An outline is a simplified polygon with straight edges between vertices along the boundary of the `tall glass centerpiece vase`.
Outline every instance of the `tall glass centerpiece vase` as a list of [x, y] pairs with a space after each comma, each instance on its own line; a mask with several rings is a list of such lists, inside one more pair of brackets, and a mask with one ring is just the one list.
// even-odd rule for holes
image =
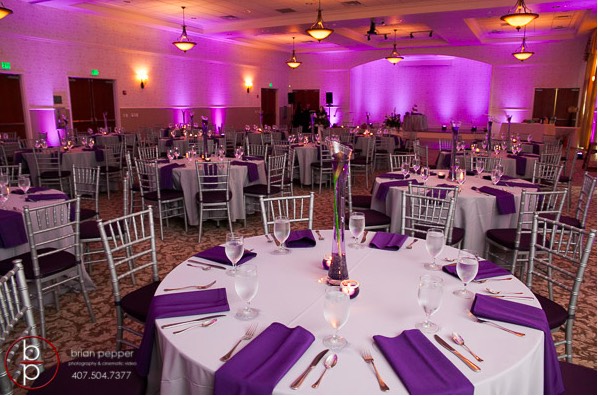
[[506, 150], [512, 151], [512, 142], [511, 129], [511, 125], [512, 115], [508, 115], [506, 116], [508, 125], [507, 132], [507, 143], [505, 148], [503, 149]]
[[486, 136], [487, 140], [487, 148], [490, 153], [492, 150], [492, 129], [494, 118], [491, 116], [490, 115], [488, 122], [488, 132]]
[[333, 171], [332, 177], [334, 194], [333, 207], [333, 239], [331, 255], [332, 258], [328, 273], [327, 282], [332, 285], [340, 285], [341, 281], [349, 279], [348, 269], [346, 260], [344, 234], [345, 226], [345, 198], [349, 163], [352, 153], [352, 148], [342, 144], [338, 141], [328, 140], [326, 142], [331, 153], [333, 164], [332, 163]]
[[452, 136], [452, 144], [451, 159], [451, 163], [449, 172], [450, 180], [453, 181], [457, 181], [456, 173], [457, 165], [457, 160], [456, 156], [457, 152], [456, 148], [458, 143], [459, 129], [461, 125], [460, 121], [451, 120]]

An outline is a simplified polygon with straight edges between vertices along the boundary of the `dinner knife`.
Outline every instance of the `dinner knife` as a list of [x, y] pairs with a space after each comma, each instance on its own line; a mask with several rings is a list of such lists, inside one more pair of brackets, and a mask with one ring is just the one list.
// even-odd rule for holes
[[213, 264], [204, 262], [198, 261], [192, 259], [188, 259], [188, 261], [192, 263], [204, 265], [219, 269], [226, 270], [226, 268], [220, 265]]
[[173, 327], [185, 324], [196, 322], [203, 321], [215, 318], [223, 317], [227, 315], [221, 314], [218, 315], [213, 315], [195, 319], [189, 320], [173, 323], [162, 325], [161, 328], [162, 329]]
[[481, 371], [480, 367], [479, 367], [464, 356], [451, 346], [445, 341], [440, 337], [438, 335], [434, 335], [435, 340], [442, 346], [451, 352], [460, 359], [471, 369], [475, 372], [477, 372]]
[[327, 354], [329, 350], [327, 349], [322, 351], [314, 358], [310, 364], [302, 374], [290, 385], [291, 389], [295, 390], [299, 388], [307, 376], [314, 367], [316, 367], [319, 362], [322, 358], [323, 356]]

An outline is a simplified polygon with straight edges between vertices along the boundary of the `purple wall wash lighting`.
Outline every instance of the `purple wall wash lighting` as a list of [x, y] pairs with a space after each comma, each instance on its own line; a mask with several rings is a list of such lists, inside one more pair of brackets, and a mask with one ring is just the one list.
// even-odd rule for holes
[[215, 108], [211, 108], [210, 123], [216, 125], [217, 128], [221, 128], [225, 125], [225, 121], [226, 117], [225, 118], [226, 108], [217, 107]]
[[389, 67], [388, 62], [384, 60], [377, 60], [351, 69], [351, 90], [352, 94], [351, 109], [356, 124], [365, 122], [365, 113], [370, 112], [370, 122], [382, 122], [385, 115], [395, 111], [401, 114], [411, 110], [413, 105], [417, 104], [420, 111], [428, 117], [428, 125], [435, 129], [453, 119], [471, 120], [480, 126], [487, 121], [492, 72], [491, 65], [463, 58], [443, 57], [436, 60], [434, 56], [429, 58], [412, 61], [405, 60], [395, 67]]

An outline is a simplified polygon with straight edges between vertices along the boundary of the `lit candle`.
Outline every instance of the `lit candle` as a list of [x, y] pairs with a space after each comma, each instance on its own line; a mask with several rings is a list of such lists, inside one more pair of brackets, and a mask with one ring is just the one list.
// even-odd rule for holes
[[481, 149], [477, 148], [475, 149], [476, 153], [479, 153], [481, 151], [479, 150]]
[[341, 291], [346, 294], [349, 295], [350, 299], [356, 298], [359, 293], [359, 282], [358, 282], [354, 280], [343, 280], [341, 283]]
[[445, 173], [440, 171], [440, 172], [437, 173], [437, 175], [439, 179], [443, 179], [445, 177]]
[[323, 269], [328, 270], [329, 270], [330, 267], [332, 263], [332, 256], [328, 254], [329, 255], [325, 255], [322, 261], [322, 265]]

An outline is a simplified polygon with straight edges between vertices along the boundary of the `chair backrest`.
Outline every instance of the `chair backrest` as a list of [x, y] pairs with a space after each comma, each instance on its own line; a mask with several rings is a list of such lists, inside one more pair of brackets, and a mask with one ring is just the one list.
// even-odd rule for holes
[[151, 272], [150, 280], [156, 283], [159, 279], [152, 205], [143, 210], [106, 221], [99, 220], [98, 225], [110, 272], [115, 304], [119, 307], [122, 296], [123, 279], [133, 276], [142, 272]]
[[123, 215], [125, 216], [129, 214], [130, 212], [130, 207], [129, 198], [130, 196], [129, 191], [130, 187], [132, 184], [132, 177], [133, 177], [131, 172], [127, 170], [123, 178]]
[[268, 148], [266, 145], [256, 144], [251, 144], [247, 143], [245, 151], [245, 155], [250, 156], [254, 156], [263, 158], [264, 160], [267, 158], [267, 154]]
[[562, 171], [564, 177], [565, 175], [568, 179], [568, 181], [572, 181], [574, 177], [576, 170], [575, 166], [578, 158], [577, 155], [573, 155], [572, 159], [567, 158], [565, 161], [559, 162], [563, 165], [563, 169]]
[[17, 186], [18, 184], [18, 180], [21, 175], [21, 163], [17, 164], [19, 165], [0, 165], [0, 174], [4, 174], [9, 176], [8, 177], [9, 186]]
[[560, 163], [561, 159], [561, 155], [560, 150], [556, 152], [543, 153], [540, 155], [539, 162], [542, 163], [551, 164], [556, 165]]
[[410, 168], [411, 168], [416, 157], [416, 154], [389, 154], [390, 158], [390, 171], [392, 172], [396, 171], [400, 171], [404, 162], [408, 163]]
[[271, 156], [266, 160], [267, 166], [268, 177], [267, 188], [268, 195], [270, 195], [273, 187], [277, 187], [283, 190], [284, 184], [284, 177], [287, 157], [285, 153], [284, 155], [275, 156]]
[[453, 143], [452, 139], [439, 139], [439, 150], [449, 151], [452, 150], [453, 144]]
[[2, 149], [4, 151], [4, 155], [6, 160], [5, 164], [11, 164], [13, 163], [15, 151], [21, 150], [18, 142], [14, 141], [7, 141], [3, 140], [1, 143]]
[[18, 142], [19, 138], [17, 132], [16, 132], [10, 131], [12, 132], [3, 132], [1, 133], [1, 137], [2, 141], [7, 142], [7, 141], [12, 142]]
[[474, 156], [469, 156], [469, 162], [470, 170], [476, 170], [476, 165], [479, 161], [483, 164], [483, 168], [482, 172], [491, 172], [497, 165], [500, 162], [500, 158], [489, 155], [488, 156], [480, 155]]
[[58, 202], [43, 206], [37, 207], [24, 206], [23, 211], [32, 261], [33, 273], [36, 279], [42, 277], [39, 265], [39, 259], [44, 257], [57, 255], [63, 252], [67, 252], [74, 255], [77, 263], [80, 263], [80, 236], [79, 232], [80, 216], [80, 197]]
[[[308, 195], [294, 196], [273, 197], [267, 198], [260, 196], [260, 203], [264, 233], [268, 234], [273, 231], [273, 227], [276, 217], [283, 216], [287, 217], [291, 224], [304, 224], [303, 228], [312, 229], [313, 225], [314, 197], [314, 192], [310, 192]], [[272, 225], [272, 230], [269, 229]]]
[[46, 172], [51, 172], [56, 173], [57, 177], [62, 177], [62, 171], [61, 167], [62, 155], [60, 148], [48, 148], [44, 149], [38, 148], [33, 149], [35, 163], [37, 168], [38, 174], [40, 176]]
[[289, 154], [290, 144], [278, 143], [273, 145], [272, 151], [272, 155], [278, 155]]
[[[567, 342], [571, 343], [573, 322], [575, 317], [577, 301], [584, 274], [594, 243], [596, 235], [596, 230], [585, 231], [559, 222], [543, 218], [536, 213], [533, 218], [530, 250], [526, 282], [528, 287], [543, 285], [547, 285], [547, 292], [549, 300], [554, 300], [555, 294], [559, 296], [561, 301], [567, 301], [566, 309], [568, 314], [565, 329], [567, 336]], [[568, 347], [565, 354], [558, 357], [570, 359], [570, 347]]]
[[458, 187], [440, 187], [413, 185], [409, 183], [408, 191], [403, 194], [400, 233], [412, 236], [426, 234], [429, 229], [434, 228], [438, 228], [443, 230], [445, 236], [445, 240], [448, 244], [452, 239], [452, 231], [456, 206], [456, 201], [458, 197]]
[[10, 163], [5, 149], [4, 144], [0, 144], [0, 165], [8, 165], [12, 164], [12, 157]]
[[197, 179], [199, 188], [199, 198], [200, 202], [207, 202], [204, 198], [204, 194], [221, 194], [222, 198], [221, 202], [212, 202], [220, 206], [225, 205], [226, 201], [229, 196], [230, 188], [229, 182], [230, 172], [230, 161], [214, 162], [200, 162], [196, 161], [195, 163]]
[[19, 147], [22, 149], [30, 149], [35, 148], [36, 139], [22, 138], [20, 138], [19, 141]]
[[119, 143], [108, 145], [103, 146], [104, 158], [104, 166], [107, 170], [115, 168], [122, 169], [122, 163], [124, 148], [123, 142], [119, 142]]
[[272, 144], [272, 133], [268, 132], [262, 132], [261, 135], [261, 139], [262, 145], [268, 145]]
[[160, 158], [159, 149], [157, 145], [152, 145], [150, 146], [138, 146], [137, 151], [138, 149], [138, 156], [140, 159], [149, 160], [154, 160]]
[[586, 223], [589, 209], [591, 203], [594, 196], [594, 192], [596, 187], [597, 181], [596, 177], [591, 176], [588, 172], [585, 171], [582, 185], [579, 196], [577, 206], [575, 213], [575, 218], [579, 220], [581, 224], [581, 228], [585, 228]]
[[542, 187], [550, 190], [555, 191], [558, 183], [559, 178], [562, 172], [563, 165], [558, 164], [542, 163], [537, 160], [534, 164], [532, 183], [541, 185]]
[[428, 146], [423, 146], [418, 142], [420, 141], [416, 141], [413, 146], [414, 152], [415, 155], [420, 158], [420, 161], [421, 167], [428, 167], [429, 165], [429, 159]]
[[157, 160], [147, 160], [135, 159], [135, 168], [137, 173], [137, 177], [139, 184], [141, 195], [143, 196], [151, 192], [160, 192], [157, 164]]
[[82, 201], [90, 201], [93, 203], [95, 212], [99, 215], [99, 191], [100, 171], [100, 167], [90, 168], [73, 165], [72, 172], [72, 179], [74, 192], [75, 196], [79, 196]]
[[[27, 344], [36, 348], [40, 348], [37, 330], [32, 311], [32, 307], [23, 268], [22, 260], [13, 260], [14, 267], [0, 278], [0, 354], [8, 358], [0, 367], [0, 394], [12, 394], [14, 385], [8, 375], [17, 381], [23, 373], [23, 367], [31, 363], [25, 363], [26, 354], [22, 349], [23, 343], [14, 343], [10, 351], [4, 350], [13, 340], [17, 340], [23, 337], [32, 337], [27, 340]], [[43, 366], [38, 368], [43, 372]]]

